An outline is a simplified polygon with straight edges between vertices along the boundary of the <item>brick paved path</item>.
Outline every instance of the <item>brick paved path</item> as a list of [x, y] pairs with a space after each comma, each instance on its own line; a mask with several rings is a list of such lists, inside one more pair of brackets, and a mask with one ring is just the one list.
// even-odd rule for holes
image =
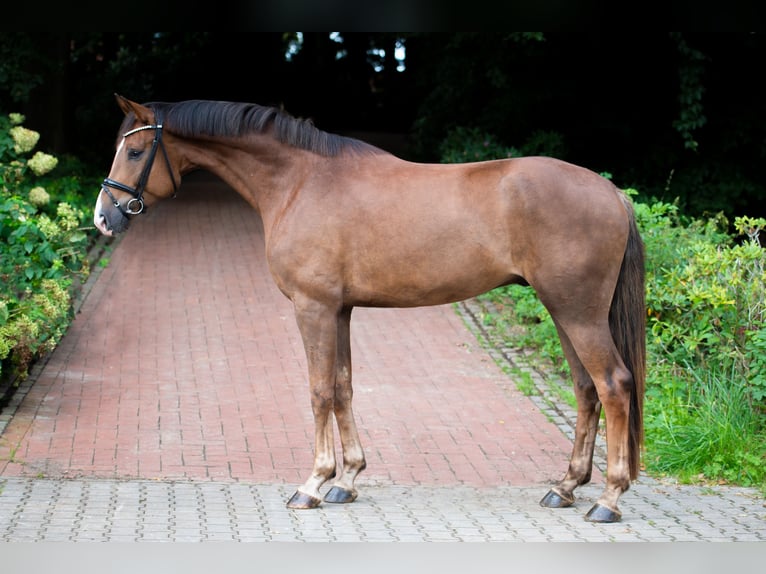
[[[3, 449], [16, 448], [12, 463], [0, 453], [0, 474], [7, 476], [84, 477], [268, 481], [302, 484], [312, 465], [313, 433], [304, 353], [289, 301], [275, 287], [265, 264], [260, 220], [238, 195], [221, 186], [188, 182], [177, 199], [164, 202], [137, 220], [115, 249], [110, 263], [95, 283], [70, 331], [40, 374], [3, 435]], [[522, 397], [475, 339], [451, 305], [412, 309], [355, 309], [352, 320], [355, 408], [369, 467], [358, 479], [369, 483], [492, 486], [548, 484], [565, 472], [571, 443], [528, 398]]]

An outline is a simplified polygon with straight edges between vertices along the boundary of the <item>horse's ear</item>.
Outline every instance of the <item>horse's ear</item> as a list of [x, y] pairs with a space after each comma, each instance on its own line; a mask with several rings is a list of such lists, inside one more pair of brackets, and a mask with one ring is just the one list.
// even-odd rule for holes
[[142, 105], [132, 101], [120, 95], [115, 93], [115, 97], [119, 106], [126, 115], [133, 112], [138, 119], [148, 125], [153, 122], [153, 114], [150, 109]]

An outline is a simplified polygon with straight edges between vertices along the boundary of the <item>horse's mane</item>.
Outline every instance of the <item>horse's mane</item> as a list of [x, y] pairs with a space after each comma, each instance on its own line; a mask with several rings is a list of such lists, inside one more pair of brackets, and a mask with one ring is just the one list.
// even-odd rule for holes
[[[297, 118], [278, 108], [246, 103], [200, 100], [189, 100], [175, 103], [151, 102], [144, 105], [161, 114], [163, 124], [168, 131], [182, 137], [240, 137], [249, 133], [271, 133], [279, 142], [325, 156], [335, 156], [345, 151], [370, 154], [385, 153], [381, 149], [360, 140], [323, 131], [317, 128], [310, 119]], [[123, 126], [130, 120], [129, 116]]]

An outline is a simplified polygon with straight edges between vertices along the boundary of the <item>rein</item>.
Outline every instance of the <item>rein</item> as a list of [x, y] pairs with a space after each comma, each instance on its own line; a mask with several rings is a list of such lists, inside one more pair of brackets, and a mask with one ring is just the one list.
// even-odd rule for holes
[[[178, 189], [166, 149], [162, 140], [162, 123], [158, 120], [156, 124], [138, 127], [123, 134], [123, 139], [135, 133], [145, 130], [151, 129], [155, 130], [154, 138], [150, 152], [135, 188], [108, 178], [103, 179], [102, 188], [121, 213], [126, 216], [139, 214], [145, 211], [143, 196], [145, 189], [158, 147], [162, 150], [174, 189], [174, 196]], [[124, 191], [133, 196], [123, 208], [111, 192], [110, 187]]]

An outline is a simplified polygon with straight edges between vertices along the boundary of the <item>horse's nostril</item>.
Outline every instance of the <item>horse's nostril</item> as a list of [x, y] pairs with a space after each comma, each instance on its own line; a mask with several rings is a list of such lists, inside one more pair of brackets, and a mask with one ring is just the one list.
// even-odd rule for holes
[[97, 213], [94, 217], [94, 223], [96, 227], [99, 231], [105, 235], [111, 235], [113, 232], [112, 227], [106, 217], [103, 213]]

